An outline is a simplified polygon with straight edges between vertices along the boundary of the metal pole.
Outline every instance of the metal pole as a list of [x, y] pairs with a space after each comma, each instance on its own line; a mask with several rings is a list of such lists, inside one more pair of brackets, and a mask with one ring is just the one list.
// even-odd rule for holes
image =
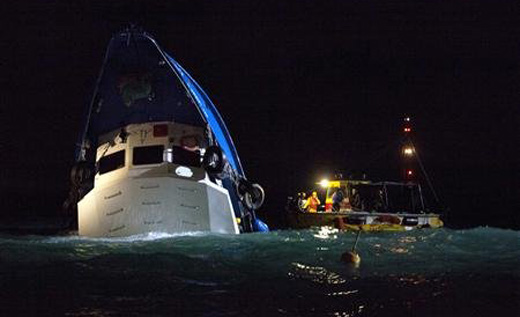
[[388, 212], [389, 212], [389, 205], [388, 194], [387, 189], [386, 182], [383, 182], [383, 187], [385, 195], [385, 211]]
[[84, 160], [83, 152], [85, 147], [85, 140], [89, 129], [91, 116], [95, 101], [99, 91], [99, 87], [101, 82], [108, 59], [110, 48], [115, 37], [112, 37], [107, 47], [100, 72], [98, 77], [96, 83], [94, 91], [89, 107], [86, 121], [84, 130], [82, 134], [80, 147], [81, 147], [78, 155], [76, 158], [77, 163]]
[[422, 193], [422, 190], [420, 185], [418, 185], [419, 196], [420, 198], [421, 203], [422, 211], [425, 212], [425, 208], [424, 201]]

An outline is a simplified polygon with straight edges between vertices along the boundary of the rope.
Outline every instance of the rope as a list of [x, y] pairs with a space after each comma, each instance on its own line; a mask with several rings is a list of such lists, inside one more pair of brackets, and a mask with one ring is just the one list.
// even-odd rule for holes
[[[437, 204], [441, 205], [440, 201], [436, 192], [430, 179], [430, 178], [423, 165], [419, 155], [417, 151], [415, 150], [415, 151], [416, 157], [422, 172], [424, 174], [429, 187], [435, 199]], [[411, 139], [409, 141], [412, 145], [414, 149], [415, 149], [415, 145], [413, 143]]]
[[352, 252], [355, 252], [357, 245], [362, 231], [361, 228], [361, 226], [356, 237], [356, 238], [355, 242], [352, 248]]

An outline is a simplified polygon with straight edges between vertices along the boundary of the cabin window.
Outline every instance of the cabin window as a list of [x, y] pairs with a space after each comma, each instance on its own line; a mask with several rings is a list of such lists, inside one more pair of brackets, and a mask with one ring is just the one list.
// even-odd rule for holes
[[121, 151], [116, 152], [102, 157], [98, 162], [98, 170], [100, 175], [115, 170], [122, 168], [125, 166], [125, 150], [121, 150]]
[[164, 153], [164, 161], [184, 166], [197, 167], [201, 167], [201, 162], [200, 151], [196, 151], [188, 150], [182, 147], [176, 146], [172, 146], [172, 148], [167, 149]]
[[163, 162], [163, 158], [164, 146], [162, 145], [158, 145], [154, 146], [150, 146], [136, 147], [133, 150], [133, 165], [141, 165], [154, 164], [158, 164]]

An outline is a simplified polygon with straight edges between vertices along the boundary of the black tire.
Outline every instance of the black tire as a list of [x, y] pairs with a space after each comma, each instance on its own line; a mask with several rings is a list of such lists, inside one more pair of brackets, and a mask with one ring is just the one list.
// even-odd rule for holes
[[203, 167], [209, 174], [214, 175], [220, 174], [223, 170], [225, 165], [223, 153], [219, 147], [215, 146], [211, 146], [207, 148], [203, 157], [202, 164]]
[[242, 198], [247, 192], [251, 192], [253, 190], [252, 186], [253, 184], [244, 178], [240, 178], [237, 183], [237, 191], [240, 197]]
[[251, 184], [248, 190], [243, 196], [243, 201], [247, 208], [249, 209], [256, 210], [260, 208], [263, 204], [265, 199], [265, 193], [263, 189], [260, 185], [255, 183], [256, 184]]

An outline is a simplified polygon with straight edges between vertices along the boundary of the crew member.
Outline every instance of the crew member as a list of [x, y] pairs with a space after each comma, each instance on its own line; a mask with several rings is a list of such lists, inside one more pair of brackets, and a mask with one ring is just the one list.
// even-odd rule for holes
[[341, 208], [341, 204], [344, 198], [344, 194], [341, 188], [338, 188], [334, 193], [332, 197], [332, 207], [333, 211], [338, 212], [339, 212]]
[[320, 204], [320, 200], [318, 199], [317, 192], [314, 191], [310, 197], [309, 197], [305, 203], [303, 208], [309, 212], [317, 212], [318, 207]]
[[353, 188], [351, 193], [351, 197], [349, 200], [351, 205], [354, 210], [358, 210], [363, 209], [363, 207], [358, 190], [355, 188]]
[[305, 210], [305, 206], [307, 201], [306, 193], [304, 192], [300, 192], [302, 193], [298, 193], [298, 198], [297, 205], [300, 211], [304, 211]]

